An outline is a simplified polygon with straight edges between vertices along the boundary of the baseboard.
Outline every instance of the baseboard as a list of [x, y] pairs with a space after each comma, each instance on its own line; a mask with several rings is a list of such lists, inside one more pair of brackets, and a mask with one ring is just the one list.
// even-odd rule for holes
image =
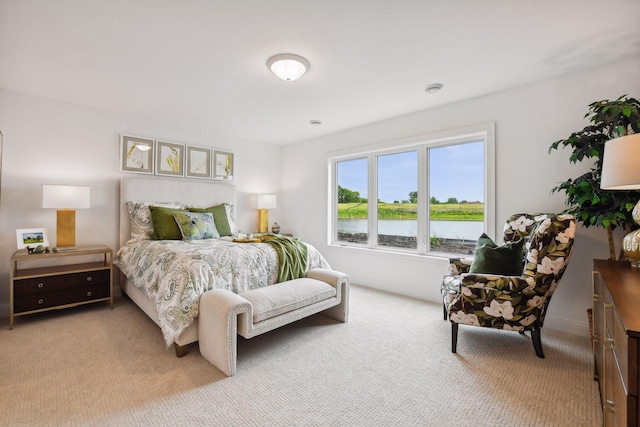
[[440, 304], [442, 299], [439, 293], [439, 286], [437, 291], [433, 290], [429, 293], [429, 289], [425, 287], [418, 289], [408, 286], [401, 285], [401, 284], [391, 287], [385, 284], [381, 284], [368, 281], [366, 285], [359, 283], [352, 283], [352, 284], [363, 287], [373, 289], [384, 292], [400, 295], [423, 300]]
[[[541, 330], [544, 335], [544, 329], [548, 328], [561, 331], [570, 333], [576, 335], [590, 337], [589, 325], [587, 321], [583, 322], [579, 322], [567, 319], [546, 315], [544, 323], [544, 328]], [[585, 314], [585, 321], [587, 317]]]
[[[583, 322], [547, 315], [545, 319], [543, 334], [545, 329], [552, 329], [580, 336], [590, 337], [589, 325], [585, 313], [585, 321]], [[367, 285], [357, 284], [360, 286], [366, 287], [386, 292], [388, 292], [437, 303], [441, 303], [440, 295], [432, 291], [429, 295], [425, 289], [418, 290], [405, 286], [395, 286], [392, 291], [386, 286], [368, 282]]]
[[5, 304], [0, 304], [0, 319], [7, 319], [8, 322], [9, 314], [9, 304], [7, 303]]

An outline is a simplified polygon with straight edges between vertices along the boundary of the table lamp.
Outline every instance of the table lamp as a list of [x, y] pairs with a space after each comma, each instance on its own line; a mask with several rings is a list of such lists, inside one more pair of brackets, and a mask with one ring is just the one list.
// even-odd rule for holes
[[[606, 142], [603, 157], [603, 162], [600, 188], [607, 190], [636, 190], [640, 189], [640, 133], [637, 133], [613, 139]], [[623, 240], [623, 251], [626, 257], [630, 259], [633, 267], [640, 267], [640, 228], [626, 235]], [[632, 215], [635, 222], [640, 225], [640, 199], [633, 210]]]
[[82, 186], [60, 185], [42, 185], [42, 208], [53, 208], [57, 209], [56, 246], [64, 248], [67, 247], [74, 247], [76, 244], [76, 238], [75, 209], [86, 209], [90, 207], [90, 187]]
[[276, 209], [276, 195], [270, 194], [262, 194], [254, 196], [253, 203], [254, 208], [258, 209], [258, 232], [262, 233], [267, 232], [268, 228], [268, 209]]

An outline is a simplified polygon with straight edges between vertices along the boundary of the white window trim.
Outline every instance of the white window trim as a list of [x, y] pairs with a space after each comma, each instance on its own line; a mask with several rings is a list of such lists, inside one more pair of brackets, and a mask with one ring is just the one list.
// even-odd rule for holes
[[418, 168], [418, 194], [427, 194], [427, 201], [418, 204], [418, 218], [426, 218], [426, 221], [418, 221], [418, 234], [417, 249], [403, 249], [376, 245], [377, 236], [377, 202], [369, 205], [369, 238], [367, 244], [348, 243], [337, 240], [337, 210], [333, 204], [337, 199], [337, 162], [368, 157], [368, 197], [371, 201], [371, 192], [377, 188], [376, 183], [377, 175], [375, 158], [379, 155], [390, 154], [418, 149], [419, 164], [428, 164], [428, 150], [419, 149], [426, 146], [430, 148], [480, 140], [484, 141], [485, 195], [485, 204], [484, 227], [486, 233], [495, 240], [496, 236], [495, 226], [496, 222], [496, 190], [495, 171], [496, 167], [495, 152], [495, 123], [491, 122], [434, 133], [425, 134], [366, 146], [355, 147], [325, 154], [328, 167], [327, 192], [328, 223], [327, 228], [327, 244], [332, 246], [347, 247], [421, 255], [434, 254], [427, 251], [428, 238], [427, 234], [429, 219], [428, 203], [430, 199], [428, 177], [428, 168]]

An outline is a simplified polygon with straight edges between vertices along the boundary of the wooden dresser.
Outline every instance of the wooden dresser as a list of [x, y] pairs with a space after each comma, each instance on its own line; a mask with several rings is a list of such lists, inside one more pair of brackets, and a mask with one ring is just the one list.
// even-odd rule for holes
[[594, 297], [592, 335], [595, 366], [595, 376], [599, 383], [605, 426], [637, 426], [640, 419], [639, 391], [640, 319], [640, 269], [634, 268], [627, 262], [603, 260], [594, 260], [593, 283]]

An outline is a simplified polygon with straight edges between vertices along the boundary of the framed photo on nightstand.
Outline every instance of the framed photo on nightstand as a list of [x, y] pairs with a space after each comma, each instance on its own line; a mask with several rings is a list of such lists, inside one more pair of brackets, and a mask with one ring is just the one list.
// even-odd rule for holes
[[17, 249], [24, 249], [30, 246], [36, 246], [41, 245], [45, 247], [49, 245], [46, 229], [42, 228], [33, 228], [29, 229], [16, 229], [17, 239]]

